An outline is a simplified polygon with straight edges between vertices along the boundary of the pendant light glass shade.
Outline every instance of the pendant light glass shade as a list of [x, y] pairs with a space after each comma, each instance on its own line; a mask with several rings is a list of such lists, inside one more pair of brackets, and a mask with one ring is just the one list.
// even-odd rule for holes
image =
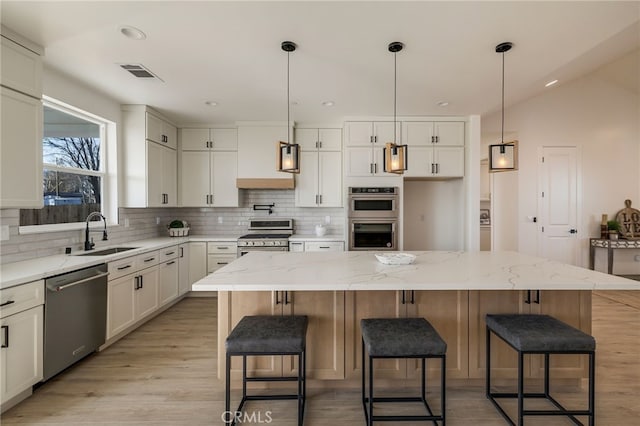
[[299, 154], [300, 148], [298, 144], [290, 143], [291, 135], [290, 117], [289, 76], [290, 67], [289, 62], [290, 53], [296, 50], [296, 44], [290, 41], [283, 41], [280, 48], [287, 53], [287, 142], [279, 141], [277, 144], [276, 168], [278, 172], [295, 173], [300, 173], [299, 158]]
[[489, 172], [500, 172], [517, 170], [518, 154], [517, 145], [517, 141], [504, 143], [504, 87], [505, 83], [504, 70], [504, 54], [512, 48], [513, 44], [509, 42], [505, 42], [497, 45], [495, 51], [502, 54], [502, 97], [501, 120], [501, 143], [489, 145]]
[[404, 45], [400, 42], [393, 42], [388, 45], [388, 50], [394, 54], [394, 125], [393, 142], [386, 143], [386, 145], [383, 149], [383, 157], [384, 159], [383, 166], [384, 171], [390, 173], [402, 174], [407, 170], [408, 162], [408, 150], [407, 146], [398, 144], [396, 140], [397, 110], [397, 59], [396, 54], [403, 49]]

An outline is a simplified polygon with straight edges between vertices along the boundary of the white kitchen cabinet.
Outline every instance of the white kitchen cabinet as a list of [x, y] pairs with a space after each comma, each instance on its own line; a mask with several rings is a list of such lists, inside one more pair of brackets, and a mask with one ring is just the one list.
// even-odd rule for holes
[[464, 122], [403, 122], [403, 129], [404, 143], [408, 145], [408, 154], [409, 158], [408, 167], [404, 174], [405, 177], [435, 177], [440, 178], [463, 177], [465, 160], [464, 147]]
[[183, 243], [185, 244], [180, 244], [178, 248], [179, 252], [178, 261], [178, 295], [181, 296], [185, 294], [191, 290], [191, 284], [189, 274], [190, 264], [189, 266], [190, 258], [190, 243]]
[[144, 270], [139, 273], [139, 278], [138, 287], [134, 289], [134, 311], [136, 320], [141, 319], [155, 311], [159, 306], [158, 298], [159, 288], [159, 268], [156, 266]]
[[398, 174], [384, 172], [384, 161], [383, 150], [386, 143], [395, 141], [401, 143], [401, 123], [396, 122], [396, 137], [394, 140], [394, 125], [393, 121], [387, 122], [365, 122], [349, 122], [345, 123], [345, 176], [354, 177], [385, 176], [392, 177]]
[[189, 289], [191, 285], [203, 278], [207, 275], [207, 242], [189, 242]]
[[178, 198], [177, 189], [177, 161], [175, 128], [167, 120], [161, 119], [159, 114], [144, 105], [123, 105], [123, 144], [124, 152], [122, 157], [123, 173], [125, 180], [123, 187], [123, 207], [137, 208], [142, 207], [176, 207]]
[[107, 328], [106, 337], [108, 340], [135, 323], [135, 288], [138, 282], [138, 278], [136, 274], [131, 274], [108, 281], [107, 304]]
[[301, 145], [300, 162], [300, 172], [296, 177], [295, 205], [299, 207], [342, 207], [342, 172], [341, 133], [340, 129], [296, 129], [296, 142]]
[[32, 43], [16, 42], [6, 37], [4, 33], [1, 38], [1, 66], [0, 83], [2, 83], [0, 108], [1, 114], [0, 175], [0, 205], [4, 208], [43, 208], [42, 138], [43, 132], [42, 105], [41, 101], [42, 91], [42, 60], [39, 54], [22, 46]]
[[180, 130], [180, 144], [182, 151], [203, 151], [207, 150], [220, 151], [237, 151], [238, 147], [237, 136], [237, 129], [231, 128], [201, 129], [203, 128], [184, 128]]
[[6, 289], [0, 291], [0, 403], [2, 404], [29, 389], [43, 378], [43, 319], [44, 281], [39, 281]]
[[293, 189], [295, 184], [293, 174], [280, 172], [276, 168], [276, 146], [279, 141], [291, 141], [287, 136], [287, 126], [279, 124], [267, 125], [260, 123], [246, 123], [238, 126], [238, 155], [237, 188], [254, 188]]
[[235, 260], [237, 256], [237, 242], [217, 241], [209, 241], [207, 244], [207, 251], [208, 255], [207, 260], [207, 270], [209, 274], [217, 270]]
[[330, 251], [344, 251], [344, 241], [305, 241], [305, 252]]
[[236, 151], [182, 151], [181, 156], [181, 192], [181, 206], [188, 207], [239, 207], [239, 192], [236, 186], [237, 162], [238, 155]]
[[159, 264], [158, 269], [158, 306], [162, 306], [174, 300], [179, 294], [179, 268], [177, 254], [176, 257], [170, 260], [167, 260]]

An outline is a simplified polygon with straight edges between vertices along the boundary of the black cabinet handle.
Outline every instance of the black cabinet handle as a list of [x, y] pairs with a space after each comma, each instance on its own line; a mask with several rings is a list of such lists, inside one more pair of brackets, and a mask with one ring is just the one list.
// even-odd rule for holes
[[135, 276], [134, 279], [134, 290], [138, 290], [140, 287], [139, 280], [140, 276]]
[[123, 270], [127, 269], [131, 267], [131, 265], [125, 265], [127, 266], [118, 267], [117, 270]]
[[534, 301], [535, 304], [540, 304], [540, 290], [536, 290], [536, 297]]
[[531, 290], [527, 290], [527, 295], [525, 301], [526, 304], [530, 304], [531, 302]]
[[155, 260], [155, 257], [152, 257], [150, 258], [144, 260], [145, 263]]
[[1, 327], [3, 332], [3, 342], [0, 346], [2, 348], [8, 348], [9, 346], [9, 326], [7, 325]]
[[285, 305], [289, 304], [288, 291], [284, 291], [284, 303]]
[[16, 302], [12, 300], [10, 300], [8, 301], [1, 304], [0, 303], [0, 307], [6, 306], [12, 304]]
[[275, 291], [275, 303], [276, 305], [280, 304], [279, 295], [279, 291]]
[[168, 256], [175, 254], [175, 251], [170, 251], [172, 252], [166, 252], [165, 255]]
[[175, 261], [171, 261], [165, 264], [168, 266], [177, 263]]
[[415, 304], [414, 291], [415, 290], [411, 290], [411, 298], [410, 302], [411, 304]]
[[406, 304], [405, 294], [405, 290], [402, 290], [402, 298], [401, 302], [403, 305]]
[[184, 256], [184, 247], [180, 247], [180, 258], [183, 258]]

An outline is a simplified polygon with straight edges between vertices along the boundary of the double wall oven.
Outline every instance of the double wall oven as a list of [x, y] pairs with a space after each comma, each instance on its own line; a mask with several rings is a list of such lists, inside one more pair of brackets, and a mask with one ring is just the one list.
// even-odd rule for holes
[[240, 257], [252, 251], [289, 251], [289, 238], [293, 232], [293, 219], [249, 219], [249, 233], [238, 238], [237, 245], [238, 250], [237, 255]]
[[348, 197], [349, 250], [397, 250], [397, 231], [399, 212], [398, 187], [350, 187]]

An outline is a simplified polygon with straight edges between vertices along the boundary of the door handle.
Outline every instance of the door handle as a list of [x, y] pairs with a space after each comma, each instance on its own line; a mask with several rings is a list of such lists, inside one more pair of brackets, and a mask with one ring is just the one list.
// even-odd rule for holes
[[534, 302], [536, 304], [540, 304], [540, 290], [536, 290], [536, 296]]
[[275, 303], [276, 305], [280, 304], [279, 295], [280, 292], [279, 291], [275, 291]]
[[410, 302], [411, 304], [415, 304], [414, 291], [415, 290], [411, 290], [411, 297]]
[[2, 348], [8, 348], [9, 346], [9, 326], [7, 325], [5, 325], [1, 327], [3, 332], [3, 341], [1, 345], [0, 346]]
[[577, 229], [571, 229], [570, 228], [569, 233], [574, 234], [578, 233], [577, 232]]
[[288, 291], [284, 291], [284, 303], [285, 305], [289, 304]]
[[403, 305], [406, 304], [405, 291], [406, 290], [402, 290], [402, 298], [401, 302]]
[[180, 247], [180, 258], [183, 258], [184, 256], [184, 247]]
[[58, 286], [47, 286], [48, 290], [55, 291], [61, 291], [67, 288], [68, 288], [96, 279], [104, 277], [110, 274], [108, 273], [110, 272], [104, 272], [87, 278], [76, 281], [69, 284]]
[[527, 295], [525, 300], [525, 304], [531, 304], [531, 290], [527, 290]]

